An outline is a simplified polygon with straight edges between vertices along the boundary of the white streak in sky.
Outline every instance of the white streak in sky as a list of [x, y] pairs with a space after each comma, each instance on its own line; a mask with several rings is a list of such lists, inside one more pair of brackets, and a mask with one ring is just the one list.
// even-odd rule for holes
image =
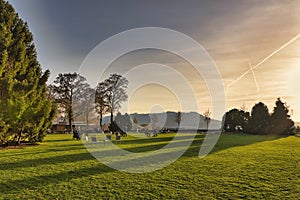
[[274, 55], [289, 45], [295, 41], [300, 38], [300, 34], [297, 35], [281, 46], [281, 47], [274, 51], [265, 58], [250, 69], [245, 72], [239, 77], [230, 83], [226, 88], [226, 92], [227, 92], [229, 88], [241, 79], [250, 72], [254, 70], [254, 69], [258, 67], [269, 59]]
[[250, 70], [252, 71], [253, 77], [257, 90], [258, 93], [260, 89], [259, 88], [258, 84], [254, 71], [254, 69], [251, 63], [250, 64], [250, 60], [249, 62]]
[[256, 86], [257, 92], [256, 101], [258, 101], [258, 94], [260, 89], [259, 88], [255, 73], [254, 72], [253, 67], [250, 61], [249, 62], [250, 69], [252, 72], [253, 78]]

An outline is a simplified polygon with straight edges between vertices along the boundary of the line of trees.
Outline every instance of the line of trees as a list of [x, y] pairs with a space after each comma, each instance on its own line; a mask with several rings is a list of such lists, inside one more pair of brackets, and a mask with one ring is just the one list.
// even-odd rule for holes
[[102, 128], [103, 124], [103, 115], [110, 113], [111, 124], [114, 120], [114, 115], [120, 108], [122, 103], [127, 100], [127, 90], [128, 80], [121, 75], [117, 74], [111, 74], [110, 77], [99, 83], [95, 89], [91, 88], [89, 84], [86, 82], [86, 78], [75, 72], [76, 73], [69, 73], [59, 74], [54, 81], [54, 83], [48, 87], [49, 96], [51, 96], [52, 102], [56, 104], [58, 109], [56, 110], [60, 113], [62, 113], [67, 117], [69, 125], [69, 130], [72, 131], [74, 118], [83, 114], [87, 125], [89, 121], [89, 113], [94, 111], [98, 114], [100, 127]]
[[275, 103], [275, 106], [272, 113], [269, 113], [268, 107], [264, 103], [260, 102], [254, 105], [251, 111], [251, 113], [247, 112], [243, 109], [233, 109], [227, 112], [226, 113], [223, 118], [223, 132], [231, 132], [238, 131], [246, 133], [255, 134], [270, 134], [283, 135], [292, 134], [294, 129], [294, 123], [291, 119], [289, 113], [289, 108], [287, 104], [282, 102], [280, 98], [278, 98]]
[[[120, 74], [112, 74], [102, 82], [99, 83], [95, 89], [90, 87], [85, 78], [77, 73], [66, 73], [58, 75], [53, 84], [46, 86], [50, 73], [49, 69], [43, 72], [37, 59], [37, 55], [32, 35], [27, 25], [23, 20], [19, 18], [13, 7], [6, 1], [0, 0], [0, 111], [0, 145], [20, 144], [22, 142], [29, 142], [33, 143], [42, 141], [48, 130], [52, 125], [52, 121], [56, 113], [64, 113], [68, 120], [70, 131], [72, 131], [74, 118], [80, 115], [85, 116], [85, 123], [89, 124], [89, 113], [94, 111], [98, 114], [100, 127], [103, 128], [103, 115], [110, 114], [111, 127], [116, 127], [116, 129], [130, 130], [132, 125], [129, 115], [124, 115], [118, 114], [114, 120], [114, 113], [118, 112], [122, 103], [128, 99], [127, 92], [128, 80]], [[272, 113], [270, 113], [266, 105], [261, 102], [254, 105], [250, 113], [242, 109], [232, 109], [225, 114], [223, 120], [223, 130], [226, 132], [232, 132], [238, 130], [246, 133], [257, 134], [291, 134], [294, 127], [294, 123], [290, 118], [288, 106], [278, 98], [276, 104]], [[179, 128], [182, 119], [182, 113], [178, 112], [174, 119]], [[211, 113], [208, 109], [204, 114], [205, 119], [208, 128]], [[152, 115], [151, 120], [154, 127], [158, 120], [156, 115]], [[136, 127], [138, 122], [136, 118], [133, 121]]]

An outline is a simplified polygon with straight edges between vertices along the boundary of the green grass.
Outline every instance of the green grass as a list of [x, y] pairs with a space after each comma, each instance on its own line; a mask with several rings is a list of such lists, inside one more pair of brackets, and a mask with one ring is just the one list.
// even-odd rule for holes
[[[300, 138], [291, 136], [282, 138], [271, 136], [258, 136], [229, 134], [222, 136], [211, 154], [202, 159], [197, 156], [204, 136], [198, 134], [193, 143], [184, 155], [168, 167], [150, 173], [134, 174], [117, 171], [102, 164], [87, 151], [80, 141], [71, 140], [72, 135], [48, 135], [43, 143], [37, 146], [28, 147], [21, 149], [10, 149], [0, 150], [0, 199], [254, 199], [299, 199], [300, 195]], [[163, 147], [175, 136], [171, 134], [165, 134], [155, 138], [147, 138], [143, 139], [130, 136], [126, 138], [122, 138], [121, 147], [133, 152], [151, 151]]]

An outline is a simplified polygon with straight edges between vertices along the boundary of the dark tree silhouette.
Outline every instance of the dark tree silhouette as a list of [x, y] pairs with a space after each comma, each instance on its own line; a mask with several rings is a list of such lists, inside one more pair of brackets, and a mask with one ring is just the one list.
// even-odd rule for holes
[[227, 112], [226, 113], [223, 118], [223, 131], [228, 132], [232, 132], [237, 131], [238, 128], [242, 128], [241, 129], [240, 131], [244, 131], [242, 132], [248, 131], [248, 122], [250, 117], [249, 112], [245, 112], [244, 110], [233, 109]]
[[267, 107], [264, 103], [260, 102], [253, 106], [251, 113], [251, 117], [249, 121], [248, 128], [248, 132], [254, 134], [267, 134], [267, 128], [269, 123], [270, 117], [270, 115]]
[[271, 134], [291, 134], [293, 131], [294, 127], [294, 123], [290, 118], [288, 106], [284, 103], [282, 102], [280, 98], [279, 97], [275, 103], [274, 111], [273, 112], [271, 115], [269, 124], [268, 131]]

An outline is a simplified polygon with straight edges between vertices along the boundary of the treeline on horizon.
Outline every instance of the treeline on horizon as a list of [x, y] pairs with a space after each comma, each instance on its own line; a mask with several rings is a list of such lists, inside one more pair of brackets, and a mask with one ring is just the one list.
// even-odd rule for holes
[[275, 103], [275, 106], [272, 113], [269, 113], [269, 109], [264, 103], [260, 102], [255, 104], [252, 108], [251, 113], [246, 111], [243, 109], [233, 109], [227, 112], [226, 113], [223, 118], [223, 131], [226, 132], [237, 132], [235, 131], [242, 132], [252, 134], [268, 134], [283, 135], [294, 134], [295, 129], [294, 122], [290, 117], [289, 112], [289, 108], [287, 104], [282, 102], [280, 98], [278, 98]]
[[[244, 107], [239, 109], [235, 108], [225, 113], [223, 117], [221, 131], [224, 133], [243, 133], [259, 135], [264, 135], [268, 134], [277, 135], [290, 135], [295, 134], [296, 128], [294, 123], [289, 114], [289, 106], [278, 97], [272, 112], [270, 114], [268, 107], [262, 102], [258, 102], [252, 107], [251, 112], [247, 112]], [[208, 124], [212, 123], [212, 121], [216, 123], [218, 121], [204, 115], [205, 113], [202, 115], [196, 112], [189, 113], [168, 111], [165, 113], [166, 117], [164, 124], [160, 124], [160, 128], [166, 130], [177, 131], [182, 120], [192, 120], [199, 117], [199, 130], [206, 132], [208, 128]], [[135, 127], [135, 129], [139, 123], [142, 127], [146, 127], [154, 123], [159, 124], [158, 120], [155, 118], [162, 118], [163, 113], [158, 113], [140, 114], [136, 113], [130, 114], [125, 113], [124, 115], [118, 112], [116, 120], [125, 131], [125, 127]], [[182, 130], [189, 129], [184, 126]]]
[[[52, 85], [46, 85], [50, 74], [49, 70], [43, 72], [37, 58], [37, 54], [35, 46], [33, 42], [33, 36], [29, 30], [28, 26], [18, 15], [10, 4], [6, 1], [0, 0], [0, 110], [0, 145], [15, 145], [24, 142], [34, 143], [42, 141], [51, 126], [54, 118], [57, 113], [64, 113], [69, 120], [70, 132], [72, 129], [72, 123], [77, 116], [83, 115], [86, 123], [89, 123], [89, 113], [96, 112], [99, 116], [99, 123], [102, 127], [102, 119], [104, 114], [110, 114], [110, 122], [114, 123], [114, 113], [117, 113], [120, 108], [122, 103], [127, 100], [127, 90], [128, 80], [122, 76], [117, 74], [113, 74], [104, 81], [99, 83], [96, 88], [91, 88], [84, 77], [76, 73], [69, 73], [59, 74]], [[224, 123], [224, 132], [239, 131], [255, 134], [291, 134], [294, 126], [293, 122], [288, 114], [288, 107], [278, 99], [275, 106], [273, 113], [269, 114], [267, 107], [262, 103], [255, 104], [250, 114], [243, 110], [233, 109], [225, 114]], [[206, 120], [208, 124], [210, 121], [209, 111]], [[180, 123], [181, 118], [178, 114], [177, 123]]]

